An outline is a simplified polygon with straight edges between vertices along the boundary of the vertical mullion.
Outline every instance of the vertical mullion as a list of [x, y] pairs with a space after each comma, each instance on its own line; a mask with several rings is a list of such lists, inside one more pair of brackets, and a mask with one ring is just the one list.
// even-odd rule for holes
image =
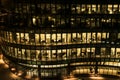
[[[62, 21], [62, 17], [61, 19], [62, 15], [61, 11], [60, 11], [59, 15], [60, 15], [59, 19], [60, 17], [60, 24], [59, 25], [63, 25], [61, 23]], [[63, 10], [62, 4], [60, 4], [61, 9], [60, 10]], [[65, 21], [64, 18], [63, 20]], [[61, 27], [62, 26], [60, 26], [60, 27]], [[65, 26], [64, 25], [64, 27], [65, 27]]]
[[116, 47], [115, 48], [115, 58], [117, 58], [117, 54]]
[[[68, 44], [68, 32], [66, 32], [66, 44]], [[67, 46], [65, 50], [65, 54], [66, 56], [64, 57], [67, 57]]]
[[57, 21], [56, 21], [58, 17], [56, 17], [59, 16], [57, 14], [57, 5], [59, 4], [54, 4], [54, 8], [55, 12], [54, 15], [57, 15], [57, 16], [54, 17], [55, 19], [54, 23], [54, 27], [58, 26], [57, 25]]
[[[50, 60], [52, 60], [52, 49], [50, 47]], [[51, 46], [52, 36], [53, 33], [50, 32], [49, 35], [50, 33], [50, 42], [49, 40]]]
[[86, 36], [85, 34], [86, 40], [85, 44], [86, 43], [88, 43], [88, 34], [89, 33], [85, 32]]
[[[110, 26], [112, 29], [113, 25], [113, 20], [115, 19], [111, 18], [111, 26]], [[114, 14], [114, 10], [113, 12], [114, 8], [114, 4], [112, 4], [112, 15]]]
[[[99, 34], [101, 34], [100, 41], [101, 39], [100, 43], [102, 43], [102, 32]], [[102, 56], [102, 54], [100, 53], [101, 58]], [[104, 47], [100, 48], [102, 49]], [[101, 50], [101, 51], [102, 51], [103, 50]]]
[[40, 29], [38, 35], [39, 33], [39, 43], [37, 44], [41, 44], [41, 35], [40, 31], [41, 33]]

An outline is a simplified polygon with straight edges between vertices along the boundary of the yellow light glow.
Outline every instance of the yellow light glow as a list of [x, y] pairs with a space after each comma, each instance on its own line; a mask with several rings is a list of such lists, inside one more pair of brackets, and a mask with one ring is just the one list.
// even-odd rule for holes
[[72, 8], [72, 10], [75, 10], [75, 8]]
[[88, 77], [91, 79], [98, 80], [101, 79], [99, 80], [104, 79], [106, 78], [102, 77], [98, 77], [94, 76], [96, 77]]
[[15, 68], [11, 68], [12, 72], [13, 71], [17, 70]]
[[77, 7], [75, 8], [80, 10], [80, 7]]
[[81, 11], [85, 11], [85, 9], [81, 9]]
[[4, 63], [4, 61], [2, 60], [0, 60], [0, 63]]
[[36, 18], [33, 18], [32, 21], [35, 26], [36, 23]]
[[21, 76], [23, 72], [21, 71], [19, 71], [17, 75], [20, 76]]
[[120, 63], [118, 63], [118, 66], [120, 66]]
[[51, 19], [55, 22], [56, 21], [55, 18]]
[[10, 67], [6, 64], [4, 64], [4, 68], [8, 68]]
[[39, 78], [35, 78], [35, 80], [39, 80]]
[[68, 76], [63, 77], [63, 80], [78, 80], [78, 78], [76, 78], [72, 75]]
[[11, 73], [10, 76], [15, 79], [19, 78], [18, 77], [17, 75]]
[[117, 8], [118, 6], [119, 5], [115, 4], [114, 7]]
[[31, 76], [28, 75], [24, 77], [27, 79], [31, 79]]
[[48, 20], [51, 20], [53, 18], [50, 16], [48, 16]]

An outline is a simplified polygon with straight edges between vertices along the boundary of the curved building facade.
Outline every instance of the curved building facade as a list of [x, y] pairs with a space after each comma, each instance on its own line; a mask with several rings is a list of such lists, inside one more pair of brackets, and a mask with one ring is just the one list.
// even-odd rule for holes
[[48, 78], [58, 77], [63, 78], [67, 76], [72, 75], [76, 76], [85, 74], [106, 75], [111, 75], [120, 77], [120, 22], [120, 18], [117, 16], [120, 16], [120, 6], [119, 2], [111, 2], [113, 1], [105, 2], [94, 2], [94, 0], [85, 2], [87, 1], [72, 0], [68, 1], [58, 0], [50, 1], [52, 0], [12, 0], [12, 5], [8, 8], [8, 15], [4, 16], [5, 22], [1, 27], [1, 40], [2, 42], [1, 47], [4, 57], [4, 61], [8, 64], [11, 71], [19, 76], [26, 78], [32, 78], [36, 77], [43, 78], [50, 77]]

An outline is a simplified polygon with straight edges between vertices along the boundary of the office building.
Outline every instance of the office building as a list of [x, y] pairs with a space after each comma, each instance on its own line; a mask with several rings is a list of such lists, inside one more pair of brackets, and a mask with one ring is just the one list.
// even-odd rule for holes
[[109, 0], [104, 2], [91, 0], [12, 0], [11, 4], [7, 9], [7, 15], [2, 17], [5, 21], [3, 26], [1, 28], [1, 37], [2, 43], [1, 48], [4, 56], [4, 60], [9, 66], [12, 72], [24, 78], [29, 78], [38, 77], [44, 80], [47, 77], [51, 78], [56, 77], [63, 78], [71, 75], [77, 77], [81, 75], [104, 75], [120, 76], [120, 19], [120, 2], [116, 0], [116, 1]]

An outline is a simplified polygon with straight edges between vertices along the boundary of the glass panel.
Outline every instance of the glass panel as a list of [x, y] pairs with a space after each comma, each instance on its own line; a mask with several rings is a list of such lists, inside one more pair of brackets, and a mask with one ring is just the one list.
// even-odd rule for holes
[[91, 5], [87, 5], [86, 10], [87, 13], [91, 14]]
[[106, 49], [107, 48], [101, 48], [101, 57], [104, 57]]
[[56, 34], [52, 34], [52, 38], [51, 41], [52, 43], [56, 43], [56, 38], [57, 40]]
[[61, 34], [57, 34], [57, 41], [55, 42], [59, 43], [62, 43]]
[[111, 48], [111, 57], [115, 57], [116, 56], [115, 52], [115, 48]]
[[67, 57], [67, 49], [62, 49], [62, 51], [60, 55], [62, 59], [66, 59]]
[[113, 6], [113, 10], [115, 14], [118, 14], [119, 13], [119, 9], [118, 4], [114, 4]]
[[70, 43], [71, 41], [71, 33], [67, 33], [67, 42]]
[[86, 33], [87, 35], [86, 39], [87, 37], [87, 43], [90, 43], [91, 41], [91, 33]]
[[46, 34], [46, 41], [49, 45], [51, 36], [50, 34]]
[[116, 57], [120, 57], [120, 48], [116, 48]]
[[106, 39], [106, 33], [102, 33], [102, 39]]
[[61, 53], [62, 51], [61, 50], [57, 50], [57, 59], [61, 59], [63, 55]]
[[86, 43], [87, 39], [86, 33], [82, 33], [82, 37], [83, 43]]
[[57, 55], [56, 50], [52, 50], [52, 54], [51, 52], [52, 56], [52, 60], [56, 60], [57, 59]]
[[62, 33], [62, 38], [66, 44], [67, 41], [66, 38], [67, 40], [66, 33]]
[[72, 33], [72, 42], [77, 42], [78, 41], [77, 38], [76, 33]]
[[46, 43], [45, 36], [45, 34], [40, 34], [41, 38], [41, 43], [43, 43], [41, 44]]
[[112, 6], [114, 6], [109, 4], [108, 7], [109, 14], [113, 14]]
[[118, 33], [118, 39], [120, 39], [120, 33]]
[[35, 34], [35, 40], [36, 44], [39, 44], [40, 37], [39, 34]]
[[92, 5], [92, 9], [91, 13], [95, 13], [96, 11], [96, 5]]

